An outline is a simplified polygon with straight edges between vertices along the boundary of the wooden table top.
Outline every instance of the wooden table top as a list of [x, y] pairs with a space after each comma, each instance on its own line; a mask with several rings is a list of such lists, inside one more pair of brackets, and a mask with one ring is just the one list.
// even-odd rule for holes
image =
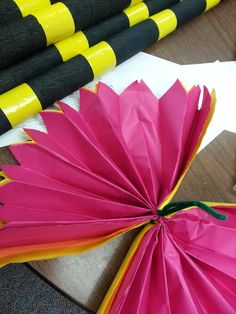
[[222, 61], [231, 61], [236, 60], [236, 0], [223, 0], [219, 5], [181, 27], [171, 34], [153, 45], [145, 51], [151, 54], [180, 64], [200, 63], [213, 62], [217, 60]]
[[[132, 232], [88, 253], [46, 261], [32, 262], [32, 266], [50, 281], [75, 300], [93, 311], [97, 310], [121, 263], [132, 241], [136, 231]], [[216, 60], [225, 61], [235, 60], [236, 56], [235, 42], [236, 34], [236, 0], [225, 0], [217, 7], [197, 18], [146, 50], [148, 53], [182, 64], [211, 62]], [[236, 202], [236, 194], [233, 190], [236, 180], [235, 164], [236, 148], [236, 135], [229, 132], [224, 132], [198, 155], [195, 160], [174, 199], [193, 199], [228, 202]], [[7, 148], [0, 148], [0, 164], [11, 164], [15, 163]]]

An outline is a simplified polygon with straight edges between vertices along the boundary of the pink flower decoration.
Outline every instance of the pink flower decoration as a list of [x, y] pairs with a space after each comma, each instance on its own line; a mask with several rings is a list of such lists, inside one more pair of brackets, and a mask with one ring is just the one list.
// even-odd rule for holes
[[[158, 100], [143, 82], [134, 82], [119, 96], [101, 82], [96, 93], [85, 89], [81, 90], [81, 110], [77, 112], [62, 102], [58, 103], [62, 111], [46, 111], [41, 114], [47, 129], [48, 133], [31, 130], [25, 130], [33, 141], [12, 146], [11, 150], [20, 166], [2, 166], [6, 179], [0, 183], [0, 202], [5, 205], [0, 209], [0, 219], [2, 223], [0, 230], [0, 266], [9, 263], [51, 258], [83, 252], [102, 244], [129, 230], [143, 226], [132, 246], [99, 311], [101, 313], [137, 313], [141, 314], [168, 313], [235, 313], [236, 303], [236, 246], [232, 241], [236, 236], [236, 204], [208, 204], [189, 206], [184, 210], [166, 217], [160, 217], [159, 213], [167, 207], [181, 182], [195, 155], [210, 121], [214, 110], [214, 97], [204, 88], [202, 104], [198, 109], [200, 87], [193, 87], [188, 93], [178, 81]], [[227, 216], [227, 221], [217, 220], [202, 209], [205, 205]]]

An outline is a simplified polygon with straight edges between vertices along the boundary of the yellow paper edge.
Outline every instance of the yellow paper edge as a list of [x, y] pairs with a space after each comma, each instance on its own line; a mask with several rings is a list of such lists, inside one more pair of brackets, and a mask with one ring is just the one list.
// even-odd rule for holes
[[[31, 261], [50, 259], [71, 255], [84, 253], [92, 249], [96, 248], [109, 242], [123, 234], [134, 229], [141, 227], [149, 222], [149, 219], [148, 221], [129, 227], [120, 230], [104, 237], [97, 238], [90, 242], [88, 241], [81, 244], [76, 240], [70, 241], [66, 241], [50, 243], [46, 244], [46, 248], [40, 249], [46, 243], [25, 246], [26, 250], [28, 252], [16, 254], [12, 256], [11, 253], [11, 249], [8, 248], [0, 249], [0, 268], [10, 263], [19, 263]], [[1, 258], [1, 253], [9, 251], [9, 256], [2, 256]], [[34, 251], [28, 251], [29, 247], [36, 250]], [[65, 247], [64, 244], [69, 243], [70, 247]], [[63, 242], [63, 247], [60, 247], [62, 244]], [[37, 246], [39, 249], [37, 251]]]
[[136, 252], [138, 248], [140, 243], [142, 240], [144, 236], [154, 225], [149, 223], [141, 230], [133, 242], [121, 265], [109, 289], [105, 296], [105, 297], [97, 313], [102, 314], [109, 313], [110, 306], [111, 306], [110, 302], [112, 301], [112, 298], [115, 294], [124, 276], [126, 271], [130, 264], [132, 259]]

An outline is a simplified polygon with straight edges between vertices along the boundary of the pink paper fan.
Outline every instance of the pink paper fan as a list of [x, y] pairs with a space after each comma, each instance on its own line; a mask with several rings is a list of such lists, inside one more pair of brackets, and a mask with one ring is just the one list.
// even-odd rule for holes
[[214, 111], [214, 94], [210, 95], [205, 87], [201, 107], [199, 108], [200, 87], [193, 87], [188, 93], [178, 81], [158, 100], [143, 82], [134, 82], [119, 96], [102, 82], [98, 86], [96, 93], [82, 88], [80, 96], [81, 108], [80, 113], [62, 102], [58, 103], [62, 111], [46, 111], [41, 114], [47, 129], [47, 133], [31, 130], [25, 130], [33, 141], [12, 146], [11, 151], [19, 163], [19, 166], [2, 166], [6, 178], [0, 185], [0, 202], [4, 205], [0, 212], [0, 220], [4, 222], [0, 230], [0, 266], [9, 263], [51, 258], [83, 252], [102, 244], [127, 231], [143, 226], [132, 246], [99, 311], [101, 313], [137, 313], [141, 314], [168, 313], [235, 313], [236, 303], [236, 246], [232, 240], [236, 235], [235, 204], [211, 204], [194, 201], [173, 203], [171, 200], [190, 165], [197, 151]]

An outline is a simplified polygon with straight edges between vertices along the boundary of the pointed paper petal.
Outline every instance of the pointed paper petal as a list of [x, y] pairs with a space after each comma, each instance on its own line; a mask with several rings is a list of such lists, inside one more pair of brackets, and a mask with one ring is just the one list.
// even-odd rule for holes
[[151, 214], [151, 210], [137, 206], [131, 203], [122, 203], [117, 201], [107, 200], [88, 193], [77, 188], [56, 180], [24, 167], [4, 167], [11, 178], [14, 178], [14, 181], [10, 181], [0, 189], [0, 201], [6, 205], [21, 206], [27, 208], [33, 208], [46, 210], [54, 212], [61, 212], [65, 211], [85, 217], [91, 217], [91, 219], [100, 218], [108, 219], [117, 218], [134, 217]]
[[120, 130], [115, 127], [111, 122], [108, 115], [104, 109], [103, 105], [98, 95], [82, 88], [80, 97], [81, 101], [85, 104], [81, 108], [80, 112], [82, 116], [92, 131], [97, 140], [100, 144], [106, 153], [120, 169], [130, 180], [133, 184], [140, 192], [149, 202], [149, 206], [152, 206], [150, 202], [150, 198], [147, 190], [139, 175], [138, 171], [135, 164], [133, 162], [130, 155], [129, 149], [126, 144], [120, 133]]
[[[175, 122], [169, 126], [172, 130], [169, 134], [169, 138], [167, 138], [163, 130], [162, 142], [161, 146], [163, 150], [162, 157], [163, 164], [162, 185], [160, 196], [161, 207], [170, 202], [181, 183], [195, 156], [213, 115], [215, 106], [215, 96], [214, 91], [211, 96], [206, 88], [204, 88], [202, 106], [193, 114], [199, 94], [199, 89], [194, 87], [187, 97], [185, 103], [187, 107], [182, 112], [179, 118], [179, 123]], [[169, 91], [168, 91], [160, 100], [160, 106], [163, 101], [163, 109], [165, 106], [166, 101], [170, 101], [170, 105], [169, 110], [176, 105], [172, 97], [169, 100]], [[183, 89], [178, 81], [177, 81], [170, 90], [171, 91], [181, 92]], [[172, 114], [166, 112], [167, 118], [162, 117], [164, 122], [169, 116], [174, 119]], [[181, 110], [177, 108], [184, 107], [183, 102], [181, 102], [175, 110]], [[176, 129], [178, 124], [181, 132]], [[178, 140], [175, 134], [180, 134]]]
[[142, 202], [134, 195], [96, 174], [82, 168], [73, 163], [67, 161], [65, 157], [60, 155], [52, 150], [51, 148], [43, 148], [37, 144], [19, 144], [11, 147], [11, 150], [18, 161], [23, 166], [28, 167], [35, 171], [72, 186], [92, 194], [96, 194], [103, 198], [114, 200], [132, 201], [133, 198], [137, 204]]
[[161, 170], [161, 155], [160, 142], [158, 130], [159, 120], [159, 106], [158, 99], [154, 96], [149, 88], [142, 82], [133, 82], [120, 96], [120, 126], [122, 134], [126, 144], [129, 149], [131, 157], [135, 164], [143, 183], [149, 192], [150, 197], [152, 204], [157, 204], [157, 197], [159, 189]]

